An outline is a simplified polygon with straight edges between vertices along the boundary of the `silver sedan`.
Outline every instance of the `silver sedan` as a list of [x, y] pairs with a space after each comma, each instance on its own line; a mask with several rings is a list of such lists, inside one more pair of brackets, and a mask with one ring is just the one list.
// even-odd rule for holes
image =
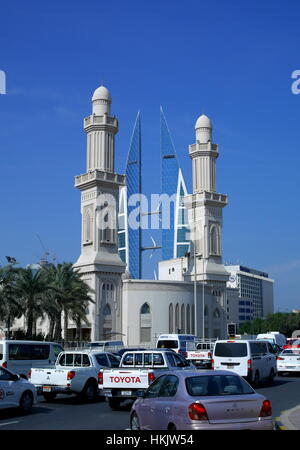
[[191, 369], [190, 371], [178, 371], [162, 375], [153, 382], [146, 392], [140, 394], [139, 398], [133, 404], [130, 417], [130, 425], [132, 430], [138, 429], [153, 430], [192, 430], [215, 429], [221, 430], [234, 429], [274, 430], [270, 400], [255, 392], [251, 386], [240, 376], [230, 371], [206, 371], [200, 372]]

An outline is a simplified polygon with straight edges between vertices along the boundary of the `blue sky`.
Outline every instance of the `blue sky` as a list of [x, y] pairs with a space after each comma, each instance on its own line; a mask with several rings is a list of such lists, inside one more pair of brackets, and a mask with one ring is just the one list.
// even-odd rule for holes
[[[7, 95], [0, 95], [0, 148], [2, 219], [0, 223], [1, 263], [5, 263], [5, 255], [15, 256], [22, 265], [37, 261], [43, 252], [37, 233], [46, 247], [61, 261], [77, 259], [80, 251], [80, 195], [74, 188], [74, 176], [85, 171], [85, 134], [82, 127], [84, 117], [90, 114], [92, 92], [103, 80], [113, 97], [112, 112], [118, 116], [120, 128], [116, 146], [116, 169], [123, 174], [132, 129], [137, 111], [141, 110], [143, 149], [143, 184], [145, 193], [159, 192], [159, 105], [163, 106], [187, 184], [191, 188], [191, 165], [188, 155], [188, 145], [194, 142], [194, 123], [203, 111], [212, 119], [214, 142], [219, 144], [220, 157], [217, 164], [217, 190], [229, 195], [229, 205], [224, 211], [223, 248], [224, 261], [238, 262], [267, 271], [275, 280], [275, 309], [285, 311], [300, 306], [298, 289], [300, 268], [299, 211], [299, 146], [300, 96], [291, 94], [292, 72], [300, 67], [299, 47], [300, 33], [299, 25], [300, 3], [296, 0], [279, 1], [275, 0], [247, 1], [158, 0], [72, 1], [14, 1], [1, 3], [0, 32], [0, 69], [7, 73]], [[145, 256], [145, 277], [152, 277], [157, 255], [150, 260]]]

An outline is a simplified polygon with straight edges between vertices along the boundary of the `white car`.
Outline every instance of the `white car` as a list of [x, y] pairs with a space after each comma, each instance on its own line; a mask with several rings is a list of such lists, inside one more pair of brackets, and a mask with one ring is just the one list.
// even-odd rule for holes
[[286, 349], [281, 352], [277, 357], [277, 371], [278, 375], [282, 375], [284, 371], [285, 372], [300, 372], [300, 348], [299, 350], [295, 349]]
[[0, 367], [0, 409], [11, 408], [19, 408], [21, 412], [26, 414], [30, 412], [34, 403], [36, 403], [37, 395], [36, 389], [34, 385], [27, 380], [15, 374], [4, 368]]

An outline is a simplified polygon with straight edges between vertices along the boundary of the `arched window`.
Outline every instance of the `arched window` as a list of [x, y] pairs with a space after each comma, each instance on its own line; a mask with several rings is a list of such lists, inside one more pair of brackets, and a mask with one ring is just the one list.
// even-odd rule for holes
[[189, 335], [191, 329], [190, 328], [190, 306], [188, 303], [186, 311], [186, 331]]
[[152, 319], [151, 312], [149, 304], [145, 302], [141, 307], [140, 310], [140, 342], [151, 342], [152, 324]]
[[106, 304], [103, 311], [103, 315], [106, 316], [110, 316], [111, 314], [111, 308], [109, 304]]
[[182, 304], [181, 309], [181, 333], [185, 333], [185, 306], [186, 305]]
[[179, 304], [177, 303], [175, 307], [175, 332], [178, 333], [179, 327]]
[[91, 219], [90, 212], [88, 209], [85, 216], [85, 241], [87, 242], [91, 241]]
[[204, 315], [207, 316], [208, 316], [209, 312], [207, 305], [206, 304], [204, 311]]
[[169, 333], [173, 333], [173, 305], [172, 302], [169, 306]]
[[219, 230], [217, 226], [215, 225], [213, 225], [210, 230], [210, 254], [217, 255], [221, 254], [220, 253], [220, 245]]
[[191, 333], [194, 334], [195, 334], [195, 309], [194, 305], [192, 305], [191, 314]]
[[148, 303], [144, 303], [141, 308], [141, 314], [150, 314], [150, 307]]

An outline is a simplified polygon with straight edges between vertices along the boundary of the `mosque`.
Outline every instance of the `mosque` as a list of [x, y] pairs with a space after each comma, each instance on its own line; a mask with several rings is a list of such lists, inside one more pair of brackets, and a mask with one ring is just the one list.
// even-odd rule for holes
[[[255, 301], [262, 303], [261, 314], [266, 315], [273, 312], [273, 281], [264, 273], [240, 266], [228, 269], [222, 262], [222, 224], [223, 209], [228, 203], [227, 195], [216, 192], [216, 162], [219, 155], [218, 145], [213, 143], [211, 119], [202, 114], [195, 123], [195, 143], [189, 145], [189, 153], [192, 163], [192, 178], [193, 192], [183, 196], [184, 206], [187, 212], [190, 241], [188, 251], [177, 257], [160, 261], [158, 280], [145, 280], [132, 277], [120, 255], [118, 243], [118, 232], [119, 196], [126, 183], [126, 176], [115, 172], [115, 137], [118, 131], [118, 119], [111, 114], [112, 99], [107, 87], [99, 86], [92, 96], [92, 114], [84, 119], [84, 129], [87, 135], [86, 173], [75, 177], [75, 187], [81, 191], [81, 210], [82, 220], [81, 253], [74, 266], [92, 289], [95, 303], [90, 305], [88, 315], [89, 324], [84, 331], [85, 338], [93, 340], [122, 339], [126, 345], [154, 345], [157, 336], [163, 333], [190, 333], [207, 338], [226, 338], [227, 322], [238, 321], [239, 314], [247, 299], [251, 310]], [[258, 286], [259, 293], [250, 291], [243, 296], [243, 285], [249, 280]]]

